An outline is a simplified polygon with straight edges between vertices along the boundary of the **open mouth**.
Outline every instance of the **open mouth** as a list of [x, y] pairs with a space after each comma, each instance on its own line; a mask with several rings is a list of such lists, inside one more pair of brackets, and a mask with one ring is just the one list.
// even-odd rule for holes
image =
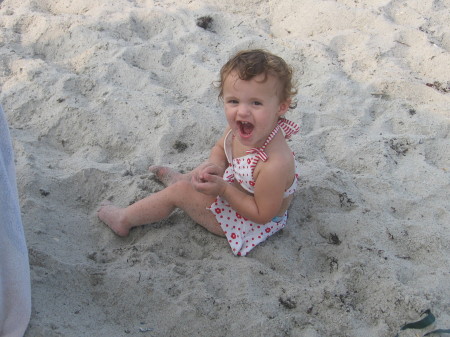
[[248, 122], [239, 121], [237, 124], [238, 124], [241, 135], [246, 136], [250, 136], [254, 128], [254, 125]]

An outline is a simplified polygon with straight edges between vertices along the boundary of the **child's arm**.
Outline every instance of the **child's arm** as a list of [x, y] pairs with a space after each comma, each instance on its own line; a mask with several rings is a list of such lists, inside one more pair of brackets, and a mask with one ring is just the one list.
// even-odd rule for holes
[[244, 217], [254, 222], [263, 224], [272, 220], [279, 212], [282, 205], [286, 182], [286, 175], [287, 177], [286, 166], [282, 162], [276, 161], [272, 161], [269, 166], [269, 162], [265, 163], [264, 168], [261, 169], [255, 182], [255, 186], [254, 195], [250, 195], [238, 189], [233, 185], [227, 184], [221, 196], [230, 203], [231, 207]]
[[250, 195], [242, 191], [235, 186], [226, 182], [216, 174], [213, 167], [209, 168], [200, 176], [200, 180], [195, 181], [195, 176], [193, 183], [196, 189], [206, 194], [215, 195], [219, 195], [226, 200], [231, 206], [235, 210], [244, 217], [256, 223], [267, 223], [278, 214], [282, 205], [285, 187], [287, 182], [287, 177], [289, 176], [287, 167], [290, 167], [282, 160], [277, 160], [274, 158], [270, 162], [264, 163], [259, 172], [255, 185], [254, 195]]

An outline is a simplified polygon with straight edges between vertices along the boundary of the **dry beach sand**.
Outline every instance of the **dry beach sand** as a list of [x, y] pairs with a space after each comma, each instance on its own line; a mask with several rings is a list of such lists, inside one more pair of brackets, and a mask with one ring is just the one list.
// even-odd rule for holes
[[[33, 309], [27, 337], [142, 336], [394, 336], [403, 323], [420, 319], [420, 311], [430, 308], [436, 317], [435, 328], [450, 328], [450, 2], [446, 0], [286, 0], [183, 0], [179, 1], [5, 0], [0, 3], [0, 100], [9, 121], [16, 157], [19, 192], [31, 266]], [[301, 184], [291, 209], [288, 227], [241, 259], [233, 256], [225, 240], [210, 234], [179, 211], [162, 223], [136, 229], [126, 238], [119, 238], [95, 218], [95, 209], [104, 198], [123, 206], [162, 188], [146, 169], [151, 164], [169, 165], [177, 170], [190, 170], [204, 159], [226, 123], [213, 85], [222, 64], [238, 49], [265, 48], [285, 58], [297, 70], [299, 89], [297, 109], [287, 115], [301, 124], [301, 132], [289, 142], [302, 166]], [[202, 27], [196, 24], [200, 17], [209, 17]], [[400, 336], [417, 336], [407, 329]]]

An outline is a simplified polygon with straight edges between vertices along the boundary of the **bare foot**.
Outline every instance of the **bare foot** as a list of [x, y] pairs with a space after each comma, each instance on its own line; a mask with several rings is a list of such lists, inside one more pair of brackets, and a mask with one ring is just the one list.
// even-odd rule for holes
[[168, 167], [155, 165], [149, 167], [149, 171], [155, 174], [156, 178], [167, 187], [168, 186], [178, 181], [183, 179], [187, 179], [184, 174], [182, 174]]
[[118, 235], [122, 237], [127, 236], [131, 227], [125, 222], [123, 214], [123, 209], [109, 204], [104, 204], [100, 206], [97, 212], [98, 217], [102, 221], [107, 225]]

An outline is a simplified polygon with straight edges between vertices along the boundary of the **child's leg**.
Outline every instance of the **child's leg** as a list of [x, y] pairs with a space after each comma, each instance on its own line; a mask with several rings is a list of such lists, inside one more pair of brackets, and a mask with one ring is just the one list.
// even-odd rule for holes
[[184, 174], [178, 172], [168, 167], [155, 165], [149, 167], [149, 171], [153, 173], [154, 173], [158, 180], [166, 186], [166, 187], [180, 180], [186, 180], [190, 181], [191, 177], [190, 173]]
[[131, 228], [142, 225], [157, 222], [169, 216], [175, 208], [179, 208], [183, 210], [195, 221], [211, 232], [218, 235], [224, 235], [223, 231], [212, 213], [207, 208], [214, 202], [215, 198], [198, 192], [192, 187], [191, 183], [185, 180], [181, 180], [172, 184], [163, 190], [153, 194], [125, 208], [120, 208], [110, 205], [102, 206], [98, 211], [99, 218], [109, 226], [114, 232], [120, 236], [126, 236]]

